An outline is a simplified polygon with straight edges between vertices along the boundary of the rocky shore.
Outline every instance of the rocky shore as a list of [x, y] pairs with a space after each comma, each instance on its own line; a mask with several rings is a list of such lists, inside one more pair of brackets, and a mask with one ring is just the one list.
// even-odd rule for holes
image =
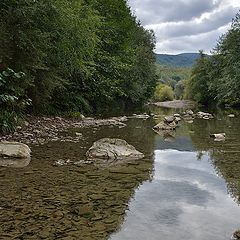
[[120, 128], [127, 126], [123, 122], [127, 120], [126, 118], [121, 118], [99, 119], [90, 118], [76, 119], [70, 119], [59, 117], [33, 117], [31, 116], [20, 126], [17, 127], [15, 132], [10, 134], [5, 135], [0, 133], [0, 141], [10, 141], [21, 142], [27, 144], [41, 145], [51, 141], [60, 141], [77, 142], [81, 137], [82, 139], [82, 134], [77, 132], [76, 131], [75, 136], [71, 136], [64, 134], [68, 129], [73, 128], [95, 127], [106, 126], [116, 126]]

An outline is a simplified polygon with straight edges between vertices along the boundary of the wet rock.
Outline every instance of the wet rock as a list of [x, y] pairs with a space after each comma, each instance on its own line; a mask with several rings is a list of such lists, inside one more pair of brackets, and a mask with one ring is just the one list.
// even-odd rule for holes
[[132, 114], [134, 115], [128, 118], [132, 118], [143, 119], [147, 119], [151, 117], [147, 114], [142, 114], [138, 115], [136, 114]]
[[124, 122], [128, 120], [129, 119], [125, 116], [124, 116], [120, 118], [119, 117], [119, 121]]
[[30, 158], [30, 154], [31, 152], [30, 148], [26, 145], [22, 143], [15, 142], [11, 142], [3, 141], [4, 142], [0, 142], [0, 157], [18, 158]]
[[212, 114], [203, 112], [199, 112], [195, 115], [199, 118], [202, 118], [206, 120], [214, 118]]
[[238, 230], [234, 232], [231, 239], [234, 240], [240, 240], [240, 230]]
[[100, 159], [109, 161], [126, 160], [131, 160], [140, 159], [144, 157], [144, 154], [136, 150], [133, 146], [128, 144], [125, 140], [119, 139], [104, 138], [95, 142], [91, 148], [87, 151], [86, 155], [88, 159]]
[[182, 120], [181, 117], [175, 117], [175, 122], [177, 122], [177, 123], [181, 121]]
[[176, 118], [173, 116], [168, 116], [164, 117], [164, 122], [166, 123], [170, 123], [174, 122]]
[[27, 128], [29, 126], [29, 122], [25, 121], [24, 120], [24, 124]]
[[205, 120], [209, 120], [210, 119], [209, 116], [203, 116], [204, 121]]
[[32, 131], [34, 132], [33, 133], [37, 134], [41, 134], [41, 131], [36, 129]]
[[164, 122], [161, 122], [155, 126], [154, 127], [153, 129], [157, 131], [162, 130], [175, 130], [177, 126], [178, 125], [174, 122], [168, 124]]
[[61, 159], [58, 160], [52, 165], [57, 166], [64, 166], [74, 163], [69, 159], [65, 159], [67, 160]]
[[186, 110], [186, 114], [189, 115], [193, 116], [194, 114], [195, 113], [191, 110]]
[[82, 133], [76, 132], [75, 135], [79, 137], [82, 137]]
[[211, 134], [210, 137], [214, 138], [215, 141], [224, 141], [226, 136], [225, 133], [219, 133], [215, 134]]

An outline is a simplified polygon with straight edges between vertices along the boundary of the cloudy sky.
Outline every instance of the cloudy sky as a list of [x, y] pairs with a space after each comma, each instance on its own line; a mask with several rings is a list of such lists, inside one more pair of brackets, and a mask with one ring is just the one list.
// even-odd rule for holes
[[129, 5], [131, 6], [132, 10], [137, 17], [146, 28], [154, 30], [157, 39], [156, 50], [157, 53], [163, 53], [176, 54], [184, 52], [196, 52], [201, 49], [208, 53], [215, 45], [217, 40], [222, 33], [226, 32], [230, 25], [233, 18], [240, 8], [240, 0], [129, 0]]

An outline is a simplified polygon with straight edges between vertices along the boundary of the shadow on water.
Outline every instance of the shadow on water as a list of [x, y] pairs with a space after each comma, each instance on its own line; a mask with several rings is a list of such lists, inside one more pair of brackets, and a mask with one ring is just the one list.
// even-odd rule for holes
[[[208, 121], [196, 119], [192, 124], [183, 122], [174, 135], [168, 137], [156, 134], [151, 128], [165, 116], [182, 110], [178, 110], [157, 108], [152, 110], [159, 118], [146, 120], [134, 119], [128, 120], [126, 128], [108, 127], [102, 127], [79, 129], [71, 129], [63, 134], [73, 135], [77, 132], [82, 133], [83, 137], [78, 143], [66, 142], [53, 142], [40, 146], [32, 146], [33, 153], [31, 163], [24, 168], [0, 168], [0, 239], [27, 239], [92, 239], [131, 240], [154, 239], [174, 240], [181, 239], [190, 240], [229, 239], [232, 232], [240, 226], [239, 218], [240, 214], [240, 209], [236, 203], [240, 204], [240, 113], [236, 112], [239, 117], [229, 118], [225, 112], [218, 113], [216, 119]], [[80, 165], [53, 166], [57, 160], [81, 161], [85, 159], [85, 153], [94, 141], [106, 137], [111, 137], [124, 139], [146, 155], [145, 159], [112, 166], [100, 166], [92, 164]], [[225, 142], [215, 142], [209, 138], [209, 133], [225, 132], [227, 137]]]

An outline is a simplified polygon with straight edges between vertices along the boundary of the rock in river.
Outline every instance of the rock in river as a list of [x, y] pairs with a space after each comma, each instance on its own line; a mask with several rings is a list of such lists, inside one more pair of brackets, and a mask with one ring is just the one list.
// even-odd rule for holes
[[94, 143], [92, 147], [87, 151], [86, 155], [88, 159], [98, 159], [111, 161], [124, 160], [133, 160], [140, 159], [144, 157], [144, 154], [136, 150], [133, 146], [128, 144], [125, 140], [119, 139], [104, 138], [94, 142]]
[[31, 151], [29, 147], [26, 145], [21, 143], [15, 142], [6, 142], [2, 141], [4, 142], [0, 142], [0, 157], [18, 158], [29, 158], [30, 156]]
[[210, 137], [214, 138], [215, 141], [224, 141], [226, 136], [226, 134], [224, 133], [218, 133], [216, 134], [210, 134]]
[[31, 151], [29, 147], [26, 145], [21, 143], [15, 142], [0, 142], [0, 166], [9, 167], [14, 167], [19, 168], [27, 166], [30, 162], [30, 155]]
[[168, 124], [165, 122], [161, 122], [155, 126], [154, 127], [153, 129], [157, 131], [164, 130], [175, 130], [177, 126], [178, 125], [174, 122]]

